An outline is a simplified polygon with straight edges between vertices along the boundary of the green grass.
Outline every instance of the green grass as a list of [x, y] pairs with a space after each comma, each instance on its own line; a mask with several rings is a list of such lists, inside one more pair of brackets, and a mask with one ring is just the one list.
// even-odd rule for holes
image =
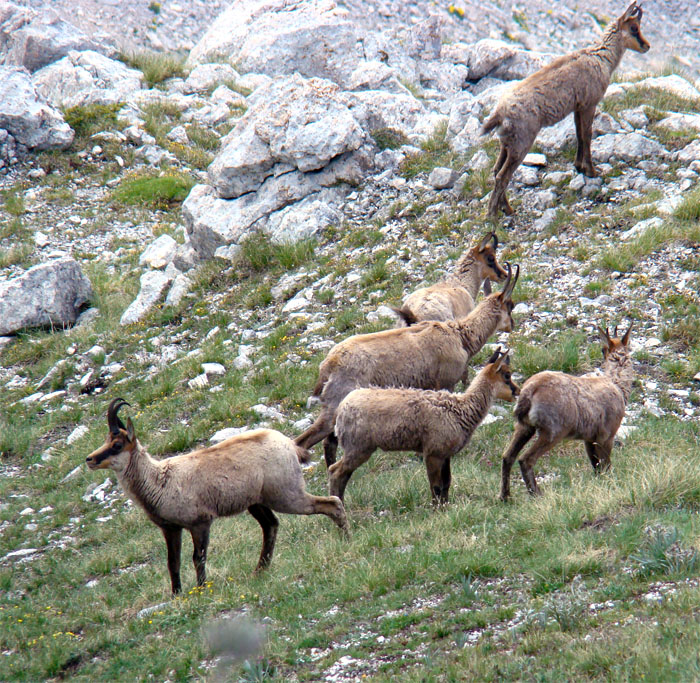
[[144, 173], [130, 175], [123, 179], [115, 189], [113, 193], [114, 200], [119, 203], [156, 209], [166, 209], [184, 201], [195, 182], [189, 175], [177, 174], [171, 172], [163, 175], [155, 175], [151, 173]]
[[148, 87], [151, 88], [170, 78], [185, 76], [185, 57], [177, 53], [158, 53], [146, 51], [126, 53], [120, 54], [119, 58], [130, 67], [140, 70], [143, 74]]
[[422, 152], [418, 154], [410, 155], [402, 161], [400, 168], [400, 172], [405, 178], [410, 179], [421, 173], [427, 173], [439, 166], [444, 166], [451, 167], [455, 162], [456, 156], [450, 149], [446, 137], [447, 128], [446, 124], [440, 124], [429, 139], [421, 145]]
[[403, 145], [408, 144], [408, 140], [405, 135], [396, 129], [386, 127], [373, 130], [371, 135], [377, 146], [380, 150], [391, 149], [398, 149]]
[[65, 120], [75, 132], [74, 147], [81, 141], [83, 145], [95, 133], [117, 127], [117, 113], [122, 107], [121, 103], [110, 105], [95, 104], [68, 108], [63, 112]]

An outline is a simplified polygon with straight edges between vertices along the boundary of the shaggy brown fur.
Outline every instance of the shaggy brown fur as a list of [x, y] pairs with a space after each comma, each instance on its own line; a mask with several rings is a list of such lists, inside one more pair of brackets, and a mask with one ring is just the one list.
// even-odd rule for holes
[[319, 369], [319, 380], [314, 389], [314, 395], [320, 395], [322, 406], [321, 414], [310, 428], [294, 440], [306, 450], [325, 438], [325, 459], [328, 466], [334, 463], [337, 445], [334, 429], [336, 410], [342, 399], [352, 390], [362, 387], [410, 387], [435, 390], [444, 389], [452, 390], [460, 380], [467, 381], [467, 364], [496, 330], [512, 332], [512, 292], [518, 278], [519, 266], [512, 279], [510, 265], [506, 263], [509, 274], [502, 292], [491, 295], [482, 301], [466, 318], [445, 322], [425, 321], [409, 327], [350, 337], [332, 348]]
[[299, 463], [307, 460], [309, 454], [280, 432], [262, 429], [230, 438], [217, 445], [159, 461], [152, 458], [136, 439], [131, 418], [125, 427], [117, 415], [120, 406], [127, 405], [122, 399], [114, 399], [108, 410], [109, 434], [104, 444], [85, 459], [90, 469], [112, 468], [125, 492], [163, 532], [167, 544], [168, 564], [173, 594], [181, 591], [180, 570], [181, 540], [183, 527], [190, 532], [194, 546], [193, 560], [199, 586], [205, 582], [205, 567], [210, 527], [214, 519], [247, 511], [262, 525], [263, 545], [256, 571], [267, 567], [272, 557], [279, 523], [273, 511], [301, 515], [323, 514], [328, 516], [346, 533], [347, 523], [342, 503], [338, 498], [312, 496], [305, 491], [304, 479]]
[[623, 418], [633, 379], [633, 372], [628, 344], [631, 327], [621, 339], [616, 338], [617, 327], [611, 339], [607, 330], [600, 329], [604, 356], [603, 375], [577, 377], [559, 372], [540, 372], [529, 378], [524, 384], [514, 412], [517, 422], [512, 440], [503, 455], [501, 500], [508, 500], [510, 493], [510, 474], [513, 463], [522, 449], [537, 431], [537, 438], [519, 459], [522, 475], [529, 492], [534, 495], [541, 493], [534, 476], [533, 467], [537, 460], [563, 439], [576, 439], [584, 441], [587, 454], [596, 473], [610, 468], [610, 455], [616, 434]]
[[343, 399], [337, 411], [336, 432], [344, 454], [341, 460], [329, 468], [329, 486], [331, 494], [343, 499], [346, 486], [354, 471], [369, 459], [377, 447], [387, 451], [415, 450], [423, 455], [434, 504], [447, 504], [451, 479], [450, 458], [466, 447], [473, 433], [486, 415], [495, 398], [512, 401], [520, 390], [511, 379], [509, 358], [498, 349], [474, 379], [464, 394], [454, 394], [444, 391], [428, 391], [413, 389], [390, 389], [368, 388], [354, 390]]
[[[498, 241], [495, 233], [491, 232], [475, 245], [463, 253], [456, 264], [454, 273], [445, 280], [428, 287], [419, 288], [404, 300], [402, 307], [393, 309], [402, 319], [407, 326], [423, 320], [436, 320], [443, 321], [464, 318], [474, 309], [476, 298], [483, 282], [487, 288], [487, 281], [501, 282], [508, 275], [498, 262], [496, 256]], [[490, 284], [488, 288], [490, 294]]]
[[626, 49], [645, 53], [651, 47], [641, 33], [640, 24], [643, 10], [635, 2], [630, 5], [624, 14], [608, 26], [597, 44], [558, 58], [548, 65], [525, 79], [504, 95], [482, 129], [483, 134], [497, 129], [501, 144], [500, 154], [494, 167], [495, 185], [489, 201], [488, 216], [494, 220], [501, 208], [509, 215], [514, 213], [506, 198], [506, 189], [514, 172], [530, 149], [540, 129], [557, 123], [574, 111], [578, 146], [574, 168], [590, 177], [597, 175], [592, 163], [590, 147], [592, 135], [592, 125], [597, 104], [605, 94], [612, 74], [619, 64]]

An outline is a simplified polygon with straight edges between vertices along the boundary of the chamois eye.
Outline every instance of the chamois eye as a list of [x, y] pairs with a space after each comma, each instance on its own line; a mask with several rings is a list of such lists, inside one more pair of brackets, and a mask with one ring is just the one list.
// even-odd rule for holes
[[112, 449], [116, 451], [120, 451], [123, 447], [123, 442], [119, 441], [117, 441], [112, 444]]
[[495, 260], [493, 256], [489, 256], [487, 259], [488, 263], [490, 264], [494, 264]]
[[632, 35], [636, 37], [637, 36], [639, 35], [639, 28], [635, 25], [633, 25], [630, 30]]

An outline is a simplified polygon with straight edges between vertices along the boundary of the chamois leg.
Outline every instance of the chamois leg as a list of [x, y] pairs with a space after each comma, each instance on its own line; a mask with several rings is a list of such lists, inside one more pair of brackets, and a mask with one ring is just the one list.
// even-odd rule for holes
[[198, 586], [202, 586], [205, 582], [206, 578], [206, 557], [209, 540], [210, 523], [198, 525], [189, 530], [192, 537], [194, 549], [192, 558], [196, 573]]
[[574, 115], [577, 143], [577, 149], [574, 164], [575, 168], [578, 172], [582, 172], [583, 160], [583, 144], [581, 118], [581, 112], [578, 110], [574, 110]]
[[610, 468], [610, 454], [612, 447], [612, 440], [611, 442], [603, 444], [595, 442], [584, 442], [587, 454], [596, 474], [606, 471]]
[[[577, 137], [579, 138], [580, 158], [580, 166], [576, 168], [588, 177], [597, 177], [598, 174], [593, 165], [591, 154], [592, 126], [596, 108], [595, 106], [577, 113], [576, 119], [577, 125]], [[579, 154], [577, 150], [577, 159], [579, 159]]]
[[554, 446], [561, 439], [554, 439], [546, 433], [540, 430], [535, 441], [526, 451], [519, 460], [522, 476], [529, 493], [533, 495], [540, 495], [541, 491], [537, 485], [533, 470], [533, 466], [540, 457]]
[[261, 526], [263, 534], [263, 541], [262, 548], [259, 560], [255, 570], [256, 573], [268, 567], [271, 561], [274, 549], [279, 523], [276, 517], [270, 508], [260, 504], [254, 504], [249, 507], [248, 511]]
[[433, 505], [437, 506], [448, 503], [448, 491], [443, 489], [443, 469], [445, 462], [445, 455], [434, 453], [424, 453], [424, 460], [431, 491]]
[[535, 432], [534, 428], [521, 423], [517, 423], [514, 434], [502, 458], [502, 481], [500, 499], [505, 502], [510, 498], [510, 477], [512, 466], [519, 453], [528, 441], [531, 439]]
[[171, 580], [172, 593], [177, 594], [181, 592], [180, 568], [182, 532], [182, 527], [161, 527], [166, 542], [167, 550], [167, 560], [168, 568]]
[[315, 496], [308, 493], [303, 489], [303, 477], [299, 482], [299, 486], [295, 490], [287, 489], [284, 498], [276, 501], [272, 508], [277, 511], [290, 514], [307, 515], [323, 514], [331, 518], [347, 538], [349, 532], [345, 510], [343, 504], [339, 497], [333, 495], [329, 496]]
[[448, 503], [449, 491], [451, 483], [451, 458], [447, 458], [444, 462], [441, 470], [441, 474], [442, 498], [444, 499], [444, 503]]
[[600, 462], [596, 454], [595, 443], [586, 441], [584, 443], [587, 454], [592, 466], [595, 473], [598, 473], [599, 471]]
[[341, 501], [344, 500], [344, 492], [348, 482], [354, 471], [363, 464], [368, 461], [372, 454], [373, 450], [358, 451], [346, 450], [340, 461], [332, 465], [329, 469], [329, 491], [332, 496], [337, 496]]
[[303, 448], [308, 450], [316, 444], [324, 439], [332, 433], [333, 433], [335, 420], [335, 414], [324, 407], [315, 422], [305, 431], [294, 439], [295, 443]]
[[505, 146], [502, 142], [501, 145], [498, 158], [493, 168], [493, 172], [494, 178], [498, 174], [502, 167], [506, 159], [507, 155], [507, 151]]
[[512, 215], [514, 212], [507, 199], [506, 190], [515, 171], [521, 163], [527, 153], [532, 141], [529, 144], [520, 146], [519, 149], [507, 148], [507, 156], [501, 168], [496, 176], [495, 185], [489, 203], [488, 218], [496, 218], [499, 209], [503, 209], [506, 215]]
[[337, 435], [333, 432], [324, 439], [324, 458], [328, 469], [329, 467], [336, 462], [336, 457], [338, 445], [338, 440]]

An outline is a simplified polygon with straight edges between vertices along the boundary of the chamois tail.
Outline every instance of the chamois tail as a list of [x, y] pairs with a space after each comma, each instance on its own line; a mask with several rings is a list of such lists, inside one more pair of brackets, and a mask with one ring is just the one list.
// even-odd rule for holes
[[295, 448], [297, 457], [300, 464], [304, 464], [308, 463], [311, 459], [311, 455], [308, 450], [302, 447], [295, 443]]
[[499, 126], [503, 121], [502, 116], [497, 108], [483, 124], [481, 128], [481, 134], [485, 135], [489, 133]]
[[402, 319], [406, 326], [410, 326], [419, 322], [419, 320], [408, 308], [404, 307], [400, 308], [396, 307], [391, 307], [394, 312]]
[[527, 423], [528, 416], [531, 408], [531, 400], [529, 395], [525, 394], [521, 394], [514, 410], [514, 415], [519, 423]]

